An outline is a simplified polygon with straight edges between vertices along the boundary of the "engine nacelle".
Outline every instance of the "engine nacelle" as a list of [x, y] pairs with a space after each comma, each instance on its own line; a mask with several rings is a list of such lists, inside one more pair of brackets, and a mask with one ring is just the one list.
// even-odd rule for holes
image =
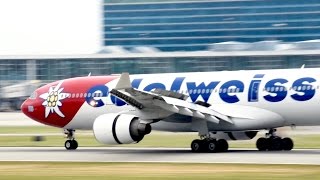
[[259, 132], [255, 131], [244, 131], [240, 132], [237, 131], [233, 132], [218, 132], [210, 134], [213, 135], [211, 136], [217, 139], [234, 140], [250, 140], [254, 138], [257, 134]]
[[133, 115], [123, 114], [117, 114], [111, 113], [109, 114], [105, 114], [100, 116], [95, 119], [93, 126], [93, 131], [96, 139], [100, 142], [106, 144], [128, 144], [141, 141], [145, 135], [151, 133], [151, 128], [150, 124], [146, 124], [140, 123], [139, 118]]

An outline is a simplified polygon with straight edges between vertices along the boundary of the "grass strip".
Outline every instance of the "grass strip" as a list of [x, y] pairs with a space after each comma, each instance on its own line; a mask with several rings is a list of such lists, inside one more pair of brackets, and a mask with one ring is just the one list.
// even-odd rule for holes
[[88, 179], [142, 179], [142, 180], [151, 178], [156, 180], [165, 179], [195, 179], [199, 180], [206, 179], [223, 179], [227, 180], [236, 179], [240, 180], [261, 179], [280, 179], [284, 180], [295, 179], [320, 179], [320, 166], [310, 165], [282, 165], [230, 164], [194, 164], [160, 163], [75, 163], [53, 162], [0, 162], [0, 179], [11, 179], [15, 180], [22, 179], [29, 179], [40, 180], [44, 179], [48, 180], [55, 179], [75, 179], [79, 180]]

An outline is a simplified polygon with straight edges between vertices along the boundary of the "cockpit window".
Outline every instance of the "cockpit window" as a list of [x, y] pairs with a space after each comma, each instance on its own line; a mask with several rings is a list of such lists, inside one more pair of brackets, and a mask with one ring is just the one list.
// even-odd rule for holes
[[30, 99], [36, 99], [37, 97], [37, 93], [35, 92], [33, 92], [29, 98]]

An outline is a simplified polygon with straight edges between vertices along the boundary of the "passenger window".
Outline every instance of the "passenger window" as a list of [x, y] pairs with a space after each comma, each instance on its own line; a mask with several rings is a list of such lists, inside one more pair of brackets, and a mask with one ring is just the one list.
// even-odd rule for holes
[[225, 87], [223, 90], [223, 93], [226, 93], [227, 91], [227, 89]]
[[275, 88], [273, 87], [271, 87], [271, 92], [274, 92], [275, 90]]

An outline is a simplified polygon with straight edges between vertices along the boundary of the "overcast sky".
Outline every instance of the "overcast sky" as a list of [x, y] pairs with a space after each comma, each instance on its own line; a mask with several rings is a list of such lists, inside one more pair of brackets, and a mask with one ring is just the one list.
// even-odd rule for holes
[[102, 26], [102, 8], [99, 0], [0, 0], [0, 55], [44, 55], [53, 54], [57, 55], [66, 54], [88, 54], [98, 52], [101, 46]]

